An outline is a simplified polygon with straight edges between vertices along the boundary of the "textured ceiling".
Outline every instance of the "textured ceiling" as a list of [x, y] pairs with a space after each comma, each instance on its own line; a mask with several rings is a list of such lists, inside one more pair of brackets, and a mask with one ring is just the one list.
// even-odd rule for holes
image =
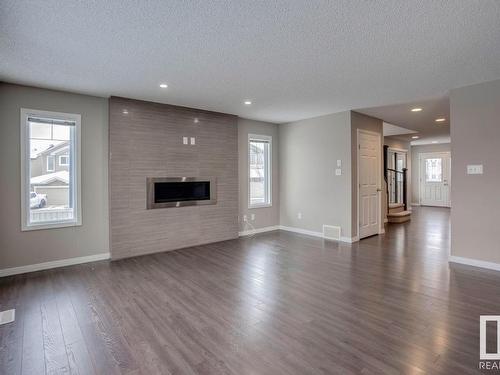
[[[375, 117], [382, 119], [385, 121], [409, 130], [413, 130], [417, 134], [403, 134], [400, 132], [397, 138], [412, 141], [411, 137], [417, 135], [421, 138], [414, 143], [423, 144], [430, 143], [434, 141], [444, 142], [447, 139], [449, 143], [450, 129], [450, 119], [449, 98], [445, 96], [439, 98], [415, 101], [406, 103], [369, 108], [357, 109], [356, 111]], [[422, 108], [421, 112], [412, 112], [411, 108]], [[445, 118], [445, 122], [436, 122], [436, 118]]]
[[393, 124], [388, 123], [384, 121], [383, 124], [383, 133], [384, 137], [388, 136], [401, 135], [412, 134], [416, 133], [416, 131], [407, 129]]
[[[364, 108], [445, 95], [452, 88], [500, 78], [500, 0], [459, 0], [449, 1], [425, 0], [403, 1], [399, 0], [285, 1], [228, 1], [216, 0], [142, 1], [116, 0], [98, 1], [48, 0], [42, 1], [0, 0], [0, 80], [104, 96], [116, 95], [201, 108], [236, 114], [244, 117], [275, 122], [285, 122], [355, 108]], [[159, 82], [168, 82], [169, 88], [163, 91], [158, 88]], [[242, 105], [244, 99], [252, 99], [253, 106]]]

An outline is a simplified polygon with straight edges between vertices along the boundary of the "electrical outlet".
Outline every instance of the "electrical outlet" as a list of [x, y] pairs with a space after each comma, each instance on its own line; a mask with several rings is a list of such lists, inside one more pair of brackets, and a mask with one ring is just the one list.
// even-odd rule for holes
[[255, 219], [255, 214], [252, 213], [251, 216], [251, 220], [254, 221]]
[[190, 140], [191, 145], [195, 145], [196, 144], [195, 137], [191, 137]]
[[183, 143], [184, 145], [188, 145], [188, 137], [183, 137]]
[[298, 212], [297, 217], [300, 221], [302, 218], [302, 213], [300, 212]]
[[247, 222], [247, 215], [243, 215], [243, 221], [246, 222]]
[[338, 167], [335, 171], [335, 175], [338, 176], [342, 175], [342, 170], [339, 168]]

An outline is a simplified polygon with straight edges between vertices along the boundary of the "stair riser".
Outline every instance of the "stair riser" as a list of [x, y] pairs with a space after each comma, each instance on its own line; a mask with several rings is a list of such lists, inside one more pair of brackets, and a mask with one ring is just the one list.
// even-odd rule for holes
[[401, 207], [393, 208], [389, 208], [389, 213], [395, 213], [402, 212], [404, 211], [404, 207], [402, 205]]

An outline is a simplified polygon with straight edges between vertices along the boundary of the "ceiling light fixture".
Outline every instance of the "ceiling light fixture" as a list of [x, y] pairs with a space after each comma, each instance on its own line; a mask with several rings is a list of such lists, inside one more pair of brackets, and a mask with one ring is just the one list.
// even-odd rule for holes
[[161, 83], [159, 86], [161, 87], [159, 88], [166, 88], [169, 86], [165, 83]]
[[434, 120], [436, 121], [434, 122], [442, 122], [446, 121], [446, 118], [438, 118]]
[[252, 101], [248, 100], [244, 101], [244, 104], [247, 105], [251, 105], [252, 103]]
[[418, 139], [420, 137], [418, 136], [413, 136], [410, 138], [414, 139]]
[[412, 108], [411, 111], [414, 112], [418, 112], [422, 111], [422, 108], [418, 107], [414, 108]]
[[129, 113], [127, 109], [125, 109], [121, 112], [126, 115]]
[[437, 141], [433, 141], [430, 143], [436, 144], [439, 142]]

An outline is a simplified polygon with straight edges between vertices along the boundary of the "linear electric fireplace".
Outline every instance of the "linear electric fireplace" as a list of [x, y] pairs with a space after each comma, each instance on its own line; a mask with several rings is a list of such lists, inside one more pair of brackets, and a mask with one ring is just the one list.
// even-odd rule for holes
[[147, 209], [188, 206], [195, 205], [216, 204], [216, 177], [163, 177], [161, 178], [147, 178]]

